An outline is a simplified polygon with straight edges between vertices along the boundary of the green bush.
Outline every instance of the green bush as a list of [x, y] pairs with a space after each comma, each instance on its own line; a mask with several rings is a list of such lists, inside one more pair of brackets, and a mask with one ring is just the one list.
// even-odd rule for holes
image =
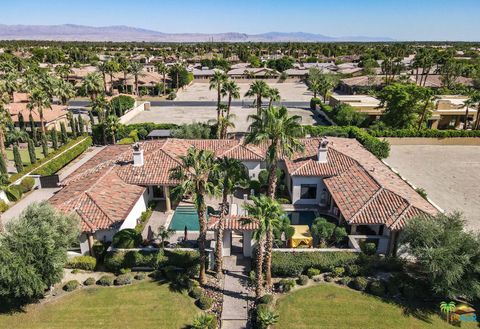
[[398, 295], [400, 292], [401, 283], [402, 283], [397, 276], [392, 276], [386, 283], [386, 291], [389, 295], [394, 296]]
[[309, 278], [313, 278], [313, 277], [321, 274], [321, 271], [319, 269], [315, 268], [309, 268], [306, 273]]
[[189, 292], [189, 296], [195, 299], [199, 299], [202, 295], [203, 294], [203, 290], [199, 287], [193, 287]]
[[359, 275], [360, 273], [360, 266], [356, 264], [350, 264], [345, 267], [347, 275], [352, 276], [350, 277], [355, 277]]
[[76, 280], [70, 280], [72, 281], [68, 281], [63, 287], [63, 290], [69, 292], [73, 291], [77, 289], [79, 285], [79, 282]]
[[145, 280], [146, 276], [144, 273], [137, 273], [136, 275], [135, 273], [134, 279], [138, 281]]
[[115, 281], [114, 279], [114, 284], [118, 286], [131, 284], [133, 281], [133, 277], [131, 274], [127, 273], [126, 274], [122, 274], [116, 277]]
[[113, 236], [112, 241], [112, 246], [116, 248], [125, 249], [129, 249], [134, 248], [139, 246], [142, 240], [142, 235], [137, 232], [133, 229], [124, 229], [119, 231]]
[[272, 268], [271, 266], [272, 275], [278, 277], [297, 277], [308, 269], [313, 268], [319, 269], [324, 272], [333, 270], [333, 268], [340, 266], [345, 266], [354, 263], [358, 257], [357, 253], [345, 252], [286, 252], [274, 251], [272, 254]]
[[117, 142], [117, 144], [121, 145], [125, 145], [134, 144], [135, 142], [132, 138], [128, 137], [126, 137], [122, 139]]
[[96, 258], [89, 256], [77, 256], [68, 260], [66, 266], [68, 268], [85, 270], [92, 271], [95, 269], [96, 265]]
[[368, 280], [364, 277], [357, 277], [353, 279], [353, 288], [360, 291], [365, 291], [367, 288], [368, 284]]
[[76, 274], [80, 272], [80, 270], [78, 269], [73, 269], [71, 272], [71, 274]]
[[385, 295], [385, 285], [380, 281], [373, 281], [369, 286], [369, 292], [373, 294], [374, 295], [381, 297]]
[[193, 329], [217, 329], [218, 325], [216, 316], [213, 314], [202, 313], [202, 314], [196, 316], [191, 327]]
[[110, 275], [104, 275], [97, 281], [97, 285], [104, 286], [112, 286], [114, 283], [114, 277]]
[[349, 286], [352, 281], [352, 278], [350, 277], [343, 277], [340, 281], [342, 285]]
[[298, 284], [303, 286], [307, 284], [308, 284], [309, 278], [307, 275], [300, 275], [298, 279], [297, 280]]
[[21, 199], [23, 194], [23, 188], [19, 185], [14, 185], [7, 187], [5, 190], [6, 195], [9, 201], [15, 202]]
[[107, 270], [111, 272], [116, 272], [120, 271], [121, 268], [124, 268], [123, 263], [124, 265], [125, 253], [121, 252], [108, 252], [105, 257], [104, 264]]
[[343, 267], [335, 267], [333, 270], [332, 274], [336, 277], [342, 277], [345, 273], [345, 268]]
[[20, 185], [22, 188], [23, 193], [25, 193], [29, 191], [33, 188], [35, 184], [35, 180], [31, 177], [24, 177], [20, 183]]
[[367, 255], [375, 255], [376, 253], [377, 247], [375, 243], [371, 242], [361, 242], [360, 245], [362, 252], [366, 254]]
[[197, 306], [202, 310], [207, 310], [211, 308], [213, 303], [213, 299], [210, 297], [204, 294], [196, 301]]
[[310, 103], [310, 108], [311, 110], [315, 110], [317, 104], [318, 105], [320, 106], [322, 103], [320, 99], [318, 98], [311, 98]]
[[295, 280], [291, 279], [283, 279], [278, 282], [278, 287], [279, 291], [285, 293], [291, 291], [292, 288], [296, 286]]
[[9, 209], [9, 205], [3, 200], [0, 200], [0, 213], [2, 213]]
[[135, 99], [129, 96], [124, 95], [120, 95], [111, 99], [110, 103], [112, 111], [119, 117], [126, 113], [129, 110], [133, 108], [135, 103]]
[[87, 278], [84, 282], [85, 287], [86, 286], [90, 286], [95, 284], [96, 281], [95, 280], [93, 277], [91, 277]]
[[119, 274], [124, 274], [131, 273], [131, 269], [129, 268], [121, 268], [119, 272]]
[[368, 133], [373, 136], [378, 137], [420, 137], [443, 138], [466, 137], [480, 137], [480, 130], [444, 130], [428, 129], [424, 129], [418, 130], [413, 128], [411, 129], [384, 129], [380, 130], [368, 129]]
[[259, 304], [265, 304], [269, 305], [273, 303], [273, 299], [274, 299], [273, 295], [269, 294], [266, 294], [261, 297], [260, 298], [258, 301]]

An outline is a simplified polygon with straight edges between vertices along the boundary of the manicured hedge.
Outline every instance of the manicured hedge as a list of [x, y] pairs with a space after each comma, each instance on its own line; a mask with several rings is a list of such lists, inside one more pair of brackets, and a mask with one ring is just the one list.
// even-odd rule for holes
[[78, 257], [74, 257], [67, 262], [66, 267], [68, 268], [85, 270], [92, 271], [95, 269], [96, 265], [96, 258], [89, 256], [76, 256]]
[[134, 107], [135, 103], [135, 99], [129, 96], [124, 95], [120, 95], [113, 98], [112, 98], [110, 102], [112, 110], [116, 115], [120, 117], [121, 116], [126, 112]]
[[464, 137], [480, 137], [480, 130], [447, 130], [425, 129], [418, 130], [416, 129], [388, 129], [376, 130], [368, 129], [368, 133], [373, 136], [378, 137], [426, 137], [441, 138]]
[[[24, 167], [23, 171], [14, 175], [10, 176], [9, 181], [14, 182], [16, 181], [27, 173], [31, 171], [36, 174], [46, 175], [50, 175], [55, 173], [66, 165], [87, 149], [92, 143], [92, 139], [89, 137], [82, 136], [70, 141], [66, 144], [62, 146], [56, 151], [51, 153], [46, 157], [29, 166]], [[74, 145], [82, 140], [82, 142], [78, 145], [49, 163], [43, 166], [42, 165], [54, 157], [63, 152]], [[36, 170], [34, 169], [39, 168]]]
[[274, 251], [272, 254], [272, 275], [279, 277], [297, 277], [308, 270], [310, 268], [315, 268], [325, 272], [331, 271], [336, 267], [345, 266], [353, 263], [357, 260], [358, 256], [356, 253], [348, 252], [286, 252]]
[[390, 146], [388, 141], [383, 141], [371, 135], [364, 129], [353, 126], [347, 126], [343, 127], [337, 126], [304, 126], [305, 132], [313, 136], [330, 136], [343, 137], [354, 138], [360, 143], [369, 151], [377, 157], [381, 159], [389, 157]]

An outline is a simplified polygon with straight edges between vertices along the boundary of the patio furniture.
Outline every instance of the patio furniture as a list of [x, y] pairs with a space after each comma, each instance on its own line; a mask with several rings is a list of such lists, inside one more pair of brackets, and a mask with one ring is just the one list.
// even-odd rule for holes
[[293, 235], [289, 240], [289, 247], [292, 248], [297, 248], [306, 247], [310, 248], [313, 247], [313, 239], [308, 225], [292, 225], [295, 231]]

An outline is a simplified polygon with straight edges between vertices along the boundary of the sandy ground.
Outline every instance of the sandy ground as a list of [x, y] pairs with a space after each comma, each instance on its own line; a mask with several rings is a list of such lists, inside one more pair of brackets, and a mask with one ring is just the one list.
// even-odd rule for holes
[[[287, 82], [283, 83], [267, 83], [270, 87], [279, 89], [282, 101], [309, 101], [313, 97], [313, 93], [309, 92], [306, 85], [302, 82]], [[216, 101], [217, 97], [216, 90], [209, 90], [209, 83], [205, 82], [194, 83], [183, 90], [180, 90], [177, 94], [176, 100], [181, 101]], [[237, 82], [240, 88], [241, 100], [251, 98], [243, 97], [249, 88], [251, 82]]]
[[[142, 112], [129, 121], [128, 124], [135, 123], [151, 122], [162, 123], [171, 123], [180, 124], [196, 122], [206, 122], [209, 120], [216, 119], [216, 107], [152, 107], [150, 111]], [[238, 132], [236, 131], [245, 132], [250, 124], [247, 119], [248, 115], [255, 114], [257, 110], [254, 108], [232, 107], [231, 113], [235, 115], [234, 124], [235, 122], [235, 128], [228, 129], [229, 131]], [[302, 124], [309, 125], [315, 124], [317, 123], [311, 110], [307, 109], [293, 108], [288, 109], [290, 115], [298, 115], [302, 117]]]
[[457, 210], [463, 212], [467, 220], [468, 227], [480, 232], [480, 146], [451, 146], [429, 145], [392, 145], [390, 157], [385, 161], [400, 172], [400, 174], [416, 186], [425, 189], [430, 199], [443, 209], [447, 211]]

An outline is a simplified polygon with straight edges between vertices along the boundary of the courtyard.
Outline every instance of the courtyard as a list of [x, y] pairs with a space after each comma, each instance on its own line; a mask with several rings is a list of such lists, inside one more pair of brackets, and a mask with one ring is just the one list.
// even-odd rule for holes
[[[165, 107], [151, 107], [151, 110], [142, 112], [129, 121], [128, 124], [149, 122], [162, 123], [185, 124], [196, 122], [205, 122], [216, 119], [216, 107], [207, 107], [185, 106], [187, 107], [177, 106]], [[228, 130], [232, 132], [246, 132], [250, 123], [247, 119], [248, 115], [256, 114], [256, 108], [250, 107], [232, 107], [231, 113], [235, 115], [234, 124], [235, 122], [235, 127]], [[313, 125], [317, 124], [317, 120], [313, 113], [310, 109], [292, 108], [288, 108], [289, 115], [299, 115], [302, 119], [302, 124], [307, 125]]]
[[[308, 102], [313, 97], [313, 93], [307, 90], [307, 86], [302, 82], [288, 82], [280, 83], [267, 81], [269, 87], [278, 89], [280, 93], [282, 101], [303, 101]], [[210, 90], [208, 81], [204, 82], [195, 82], [177, 93], [176, 101], [217, 101], [217, 94], [216, 90]], [[251, 83], [255, 81], [254, 79], [247, 81], [236, 81], [240, 89], [240, 100], [253, 100], [253, 98], [243, 97], [249, 88]]]
[[467, 227], [476, 230], [480, 230], [480, 191], [479, 187], [480, 177], [480, 146], [440, 145], [391, 145], [390, 156], [385, 161], [398, 171], [401, 175], [418, 188], [425, 189], [429, 198], [444, 210], [449, 211], [457, 210], [463, 212], [467, 220]]

